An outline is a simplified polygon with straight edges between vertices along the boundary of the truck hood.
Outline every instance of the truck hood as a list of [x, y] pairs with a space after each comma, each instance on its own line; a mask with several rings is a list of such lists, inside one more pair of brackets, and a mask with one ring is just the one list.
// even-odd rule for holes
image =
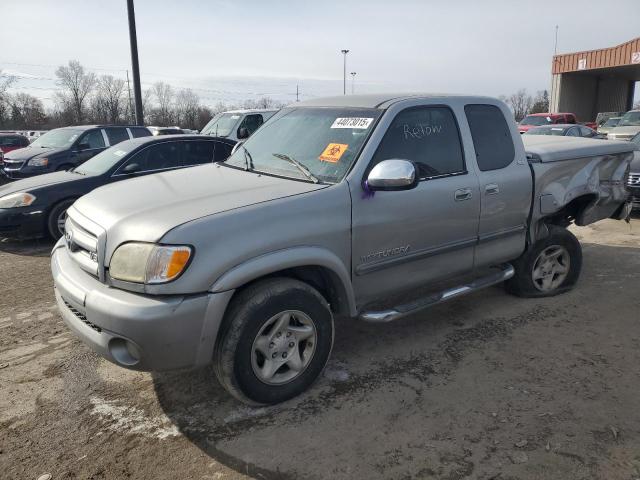
[[640, 132], [640, 126], [617, 126], [608, 131], [608, 135], [611, 136], [622, 135], [626, 137], [631, 137], [639, 132]]
[[214, 164], [199, 166], [130, 179], [101, 187], [82, 197], [74, 204], [71, 214], [75, 210], [105, 230], [110, 250], [124, 241], [142, 241], [157, 242], [167, 232], [177, 226], [203, 217], [324, 188], [328, 186], [289, 179], [273, 177]]

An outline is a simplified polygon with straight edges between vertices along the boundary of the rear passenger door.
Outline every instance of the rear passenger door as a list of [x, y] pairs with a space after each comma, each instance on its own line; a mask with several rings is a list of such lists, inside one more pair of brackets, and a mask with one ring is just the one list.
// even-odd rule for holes
[[352, 260], [353, 280], [358, 304], [366, 303], [391, 293], [460, 274], [470, 273], [473, 267], [473, 256], [476, 243], [480, 206], [477, 178], [473, 172], [467, 170], [459, 129], [454, 113], [448, 106], [411, 106], [400, 111], [391, 122], [368, 166], [368, 171], [381, 161], [388, 159], [405, 159], [415, 163], [420, 181], [414, 189], [401, 191], [378, 191], [371, 197], [363, 196], [361, 184], [350, 184], [352, 201]]
[[109, 144], [111, 146], [115, 145], [121, 142], [129, 139], [129, 134], [126, 127], [109, 127], [104, 129], [108, 138]]
[[471, 133], [478, 167], [481, 209], [475, 265], [481, 267], [515, 259], [523, 252], [525, 246], [526, 228], [531, 203], [532, 187], [531, 172], [524, 156], [516, 158], [515, 141], [520, 141], [510, 129], [504, 117], [511, 112], [503, 112], [498, 106], [486, 104], [470, 104], [465, 106], [465, 112]]

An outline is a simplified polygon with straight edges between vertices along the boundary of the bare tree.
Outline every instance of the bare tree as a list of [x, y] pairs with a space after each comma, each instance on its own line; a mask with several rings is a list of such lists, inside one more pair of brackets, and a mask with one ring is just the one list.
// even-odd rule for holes
[[195, 129], [198, 122], [198, 116], [200, 105], [200, 98], [190, 89], [184, 89], [179, 91], [176, 97], [175, 104], [175, 118], [181, 127], [192, 129]]
[[153, 93], [155, 97], [157, 107], [153, 115], [155, 123], [162, 126], [168, 126], [174, 123], [174, 117], [173, 104], [175, 95], [171, 86], [163, 82], [158, 82], [153, 85]]
[[5, 125], [9, 120], [9, 115], [10, 105], [9, 101], [8, 90], [15, 81], [15, 76], [4, 74], [0, 69], [0, 125]]
[[95, 74], [90, 72], [86, 72], [83, 66], [77, 60], [72, 60], [65, 66], [61, 66], [56, 69], [57, 84], [62, 90], [56, 94], [57, 99], [62, 109], [69, 110], [73, 113], [75, 122], [83, 123], [87, 97], [90, 94], [97, 82]]
[[101, 116], [106, 122], [113, 124], [120, 123], [126, 110], [125, 87], [125, 80], [116, 78], [111, 75], [103, 75], [98, 79], [97, 88], [94, 100], [94, 104], [98, 109]]
[[519, 121], [527, 115], [531, 109], [533, 101], [530, 95], [528, 95], [526, 89], [520, 89], [515, 93], [511, 95], [506, 98], [506, 102], [511, 108], [514, 114], [515, 120]]
[[26, 93], [17, 93], [9, 98], [11, 109], [11, 118], [13, 127], [23, 129], [33, 129], [40, 128], [46, 123], [46, 116], [43, 104], [38, 98]]

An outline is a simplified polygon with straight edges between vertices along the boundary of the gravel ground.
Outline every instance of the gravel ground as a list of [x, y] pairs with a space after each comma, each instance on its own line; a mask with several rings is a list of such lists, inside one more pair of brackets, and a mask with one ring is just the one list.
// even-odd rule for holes
[[322, 379], [304, 396], [271, 408], [248, 408], [229, 398], [218, 386], [210, 370], [156, 374], [128, 372], [95, 356], [69, 333], [55, 310], [48, 260], [49, 242], [0, 243], [0, 478], [32, 479], [49, 472], [53, 479], [84, 478], [231, 479], [240, 478], [371, 479], [376, 478], [465, 479], [640, 479], [640, 256], [640, 219], [628, 224], [610, 221], [577, 230], [584, 244], [584, 267], [580, 283], [571, 293], [547, 299], [526, 300], [510, 297], [498, 286], [437, 307], [394, 324], [371, 325], [345, 319], [338, 322], [334, 352]]

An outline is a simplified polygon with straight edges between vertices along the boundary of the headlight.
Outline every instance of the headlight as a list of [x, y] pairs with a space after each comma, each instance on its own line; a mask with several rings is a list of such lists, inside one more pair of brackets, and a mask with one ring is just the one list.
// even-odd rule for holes
[[11, 194], [0, 198], [0, 208], [13, 208], [30, 206], [36, 199], [34, 195], [24, 192], [19, 192], [17, 193]]
[[156, 284], [168, 282], [178, 277], [186, 268], [191, 257], [192, 249], [188, 246], [169, 246], [133, 242], [124, 244], [117, 248], [112, 257], [110, 263], [109, 271], [112, 278], [119, 280], [137, 283]]
[[33, 158], [26, 163], [30, 166], [41, 167], [47, 166], [49, 161], [48, 158], [44, 157], [46, 158]]

